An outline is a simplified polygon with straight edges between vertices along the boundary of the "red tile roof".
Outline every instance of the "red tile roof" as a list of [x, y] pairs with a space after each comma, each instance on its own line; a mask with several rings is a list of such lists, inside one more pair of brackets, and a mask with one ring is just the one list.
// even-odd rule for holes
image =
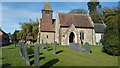
[[[55, 25], [55, 19], [52, 19], [52, 23], [44, 23], [46, 24], [42, 23], [41, 22], [41, 31], [54, 31]], [[41, 21], [42, 22], [42, 18]]]
[[[68, 26], [68, 27], [72, 25], [72, 24], [76, 27], [85, 27], [83, 28], [90, 27], [94, 27], [94, 26], [90, 20], [89, 15], [85, 14], [78, 14], [64, 13], [58, 13], [59, 15], [60, 22], [60, 26]], [[41, 31], [54, 31], [55, 27], [55, 18], [54, 20], [53, 18], [52, 23], [46, 23], [48, 24], [41, 23]], [[41, 21], [42, 23], [42, 18]]]
[[93, 25], [91, 21], [90, 20], [89, 15], [85, 14], [78, 14], [64, 13], [58, 13], [59, 15], [60, 22], [61, 26], [71, 26], [72, 24], [77, 27], [93, 27]]

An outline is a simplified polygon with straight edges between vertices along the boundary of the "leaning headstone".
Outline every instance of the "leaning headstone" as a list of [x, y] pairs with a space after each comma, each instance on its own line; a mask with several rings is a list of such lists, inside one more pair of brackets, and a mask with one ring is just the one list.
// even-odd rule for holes
[[21, 43], [21, 53], [24, 60], [25, 58], [25, 54], [24, 47], [24, 43]]
[[46, 50], [49, 51], [48, 48], [48, 43], [46, 41]]
[[19, 44], [19, 48], [20, 56], [22, 56], [22, 46], [20, 42]]
[[85, 53], [89, 54], [90, 52], [90, 46], [88, 42], [87, 41], [84, 45], [85, 51]]
[[53, 50], [53, 54], [56, 54], [56, 41], [54, 44]]
[[73, 43], [69, 45], [70, 49], [72, 49], [82, 52], [82, 49], [80, 44], [78, 43]]
[[25, 46], [23, 46], [24, 50], [24, 53], [25, 57], [24, 55], [26, 63], [29, 65], [30, 65], [29, 56], [28, 57], [28, 52]]
[[39, 68], [40, 61], [39, 60], [39, 47], [37, 43], [34, 47], [34, 66]]

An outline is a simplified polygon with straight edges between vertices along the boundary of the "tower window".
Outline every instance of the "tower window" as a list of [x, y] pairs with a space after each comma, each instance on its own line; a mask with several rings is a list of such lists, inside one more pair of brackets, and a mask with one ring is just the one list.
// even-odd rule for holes
[[49, 11], [45, 11], [46, 14], [49, 14]]

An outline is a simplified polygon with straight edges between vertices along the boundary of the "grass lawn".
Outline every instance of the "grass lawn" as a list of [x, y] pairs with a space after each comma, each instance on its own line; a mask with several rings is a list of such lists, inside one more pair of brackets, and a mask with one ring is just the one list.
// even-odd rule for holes
[[[57, 54], [53, 54], [52, 45], [49, 45], [49, 47], [50, 51], [45, 50], [47, 49], [42, 49], [40, 46], [40, 66], [51, 66], [49, 67], [54, 66], [118, 66], [118, 57], [116, 56], [111, 56], [100, 51], [100, 48], [97, 46], [90, 46], [92, 52], [91, 54], [87, 54], [80, 52], [70, 49], [68, 48], [70, 47], [62, 46], [58, 45], [57, 48]], [[20, 55], [18, 46], [16, 47], [14, 47], [13, 43], [12, 45], [1, 47], [2, 51], [2, 57], [0, 57], [1, 58], [0, 61], [2, 60], [2, 63], [0, 63], [1, 64], [5, 66], [28, 66], [25, 62], [25, 61]], [[30, 59], [30, 62], [33, 67], [34, 65], [34, 55], [32, 54], [29, 55]], [[30, 47], [33, 48], [34, 50], [34, 47]]]

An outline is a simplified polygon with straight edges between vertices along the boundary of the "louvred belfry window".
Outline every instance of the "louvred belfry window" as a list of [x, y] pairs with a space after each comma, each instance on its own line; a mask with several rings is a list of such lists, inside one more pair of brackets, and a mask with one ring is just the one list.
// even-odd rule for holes
[[46, 14], [49, 14], [49, 11], [45, 11]]

